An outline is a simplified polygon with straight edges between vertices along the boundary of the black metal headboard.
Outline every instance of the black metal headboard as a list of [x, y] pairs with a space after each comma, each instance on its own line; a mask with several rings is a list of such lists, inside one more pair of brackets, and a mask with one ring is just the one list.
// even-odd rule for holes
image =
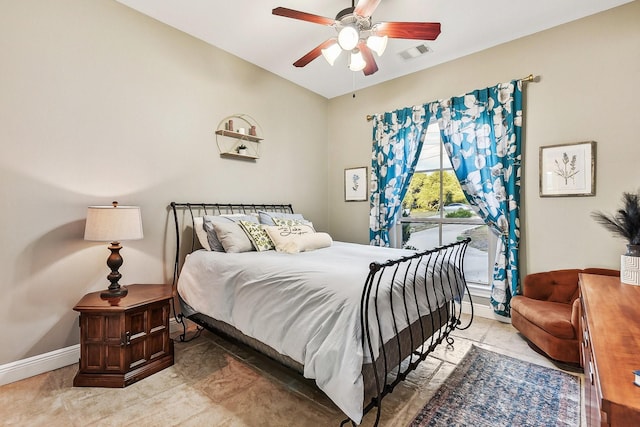
[[[173, 285], [175, 290], [180, 269], [181, 262], [187, 254], [194, 251], [196, 247], [197, 238], [195, 232], [195, 218], [200, 216], [209, 215], [219, 215], [245, 213], [245, 214], [258, 212], [259, 210], [274, 212], [293, 213], [293, 208], [291, 204], [254, 204], [232, 203], [187, 203], [171, 202], [170, 206], [173, 213], [176, 237], [176, 244], [173, 279]], [[191, 244], [183, 248], [181, 245], [185, 244], [187, 240], [180, 238], [188, 232], [191, 232]]]

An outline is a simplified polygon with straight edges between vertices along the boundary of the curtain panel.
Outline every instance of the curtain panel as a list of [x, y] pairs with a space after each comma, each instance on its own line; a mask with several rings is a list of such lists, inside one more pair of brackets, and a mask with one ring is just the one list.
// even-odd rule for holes
[[378, 246], [390, 246], [390, 238], [389, 231], [394, 224], [401, 209], [402, 201], [405, 195], [417, 164], [429, 121], [428, 112], [422, 107], [407, 107], [394, 111], [374, 116], [373, 131], [373, 143], [371, 168], [370, 223], [370, 244]]
[[491, 289], [491, 302], [496, 313], [505, 316], [510, 316], [510, 299], [516, 293], [519, 285], [520, 201], [522, 106], [522, 81], [516, 80], [488, 88], [471, 92], [461, 96], [437, 102], [435, 108], [444, 146], [465, 195], [470, 204], [477, 207], [478, 214], [498, 237]]
[[515, 80], [460, 96], [424, 104], [422, 108], [406, 108], [374, 117], [371, 183], [370, 241], [372, 245], [389, 246], [389, 230], [396, 222], [402, 201], [414, 172], [430, 117], [437, 117], [444, 146], [468, 202], [475, 207], [479, 215], [498, 237], [491, 287], [491, 302], [496, 313], [505, 316], [510, 316], [510, 299], [516, 294], [519, 284], [520, 205], [521, 131], [523, 117], [522, 94], [522, 81]]

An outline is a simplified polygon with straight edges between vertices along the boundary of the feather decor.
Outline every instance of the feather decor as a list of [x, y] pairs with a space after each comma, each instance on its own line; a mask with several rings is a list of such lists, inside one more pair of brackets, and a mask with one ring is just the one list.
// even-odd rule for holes
[[592, 217], [599, 223], [611, 232], [627, 239], [629, 245], [640, 245], [640, 190], [638, 194], [628, 193], [623, 193], [622, 199], [623, 207], [617, 211], [614, 215], [608, 215], [601, 212], [593, 212]]

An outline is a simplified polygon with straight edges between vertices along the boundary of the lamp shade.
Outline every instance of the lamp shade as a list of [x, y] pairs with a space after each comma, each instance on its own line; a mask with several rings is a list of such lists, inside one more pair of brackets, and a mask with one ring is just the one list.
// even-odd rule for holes
[[342, 51], [342, 50], [338, 43], [333, 44], [327, 48], [321, 50], [322, 54], [329, 64], [333, 66], [336, 60], [340, 55]]
[[388, 36], [380, 36], [372, 35], [367, 38], [366, 44], [372, 51], [376, 52], [378, 56], [382, 56], [386, 48], [388, 40]]
[[356, 49], [354, 49], [354, 50], [351, 54], [349, 66], [350, 71], [358, 71], [363, 70], [366, 66], [367, 65], [360, 51]]
[[338, 36], [338, 42], [341, 48], [345, 50], [349, 51], [353, 49], [357, 46], [359, 39], [359, 33], [354, 27], [350, 26], [345, 26], [339, 31]]
[[117, 242], [128, 240], [137, 240], [143, 238], [143, 232], [140, 207], [134, 206], [119, 206], [115, 201], [113, 206], [94, 206], [88, 207], [85, 230], [84, 239], [92, 241]]

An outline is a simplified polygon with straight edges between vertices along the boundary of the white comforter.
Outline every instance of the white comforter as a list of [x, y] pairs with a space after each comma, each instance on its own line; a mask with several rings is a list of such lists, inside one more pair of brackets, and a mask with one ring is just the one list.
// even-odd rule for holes
[[[274, 251], [261, 252], [229, 253], [197, 251], [187, 257], [179, 278], [178, 290], [182, 298], [197, 311], [234, 326], [245, 334], [258, 340], [304, 365], [304, 376], [315, 380], [318, 386], [355, 422], [361, 422], [363, 407], [363, 382], [361, 371], [363, 360], [370, 360], [369, 355], [363, 355], [359, 316], [361, 293], [372, 261], [382, 262], [412, 253], [408, 251], [339, 242], [334, 242], [331, 247], [297, 254], [287, 254]], [[444, 298], [441, 291], [437, 298], [431, 295], [431, 310], [443, 304]], [[395, 334], [390, 326], [382, 332], [384, 342]], [[414, 313], [411, 321], [418, 317]]]

